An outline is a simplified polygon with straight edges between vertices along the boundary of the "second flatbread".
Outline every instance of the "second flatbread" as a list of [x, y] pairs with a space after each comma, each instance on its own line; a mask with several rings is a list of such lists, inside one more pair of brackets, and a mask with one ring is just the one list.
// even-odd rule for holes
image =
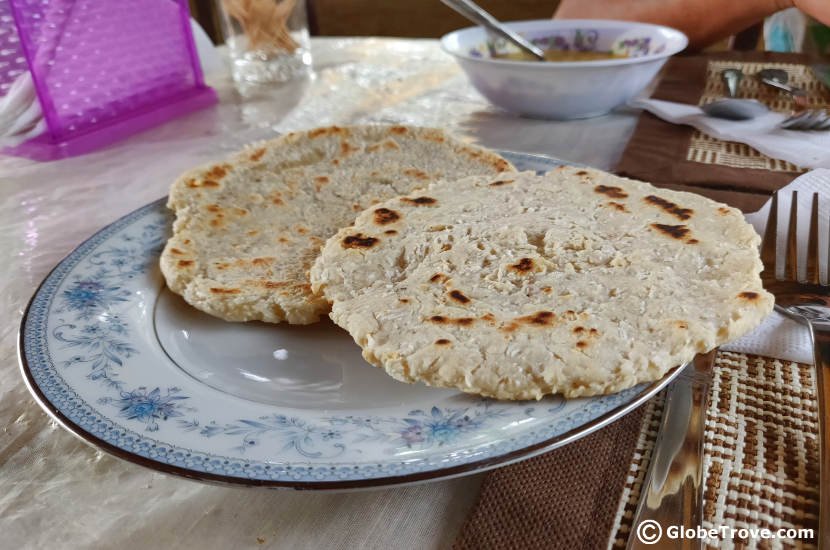
[[453, 179], [472, 174], [497, 174], [513, 167], [495, 153], [463, 143], [438, 130], [397, 126], [367, 126], [346, 128], [333, 127], [293, 133], [250, 148], [229, 159], [188, 172], [173, 184], [167, 205], [176, 212], [174, 231], [163, 252], [160, 264], [168, 286], [196, 308], [228, 321], [262, 320], [267, 322], [312, 323], [329, 310], [329, 303], [311, 291], [307, 273], [325, 240], [339, 229], [350, 224], [358, 212], [375, 203], [445, 178]]

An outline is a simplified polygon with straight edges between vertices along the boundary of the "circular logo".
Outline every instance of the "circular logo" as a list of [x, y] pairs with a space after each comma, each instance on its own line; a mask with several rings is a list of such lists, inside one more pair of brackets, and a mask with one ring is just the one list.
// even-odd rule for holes
[[638, 540], [647, 545], [654, 544], [659, 541], [662, 535], [662, 529], [659, 523], [654, 520], [644, 520], [637, 526], [636, 533]]

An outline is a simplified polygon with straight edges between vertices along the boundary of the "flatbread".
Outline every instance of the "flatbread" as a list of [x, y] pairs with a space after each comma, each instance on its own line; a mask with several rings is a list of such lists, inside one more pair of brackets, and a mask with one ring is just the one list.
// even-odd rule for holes
[[331, 319], [350, 333], [363, 350], [363, 357], [398, 380], [452, 388], [501, 399], [529, 399], [557, 392], [572, 397], [611, 393], [660, 378], [671, 368], [751, 330], [772, 310], [773, 297], [762, 288], [759, 273], [762, 267], [757, 249], [760, 239], [738, 210], [694, 194], [666, 190], [596, 170], [565, 167], [542, 176], [527, 172], [467, 178], [387, 201], [360, 213], [353, 227], [344, 228], [328, 240], [311, 273], [312, 286], [333, 302]]
[[472, 174], [497, 174], [514, 168], [497, 154], [461, 142], [438, 130], [397, 126], [370, 126], [345, 128], [332, 127], [294, 133], [249, 148], [224, 161], [184, 173], [172, 186], [167, 206], [177, 212], [172, 234], [159, 261], [168, 287], [198, 309], [228, 321], [260, 320], [270, 322], [313, 323], [330, 310], [327, 300], [311, 291], [307, 272], [326, 239], [353, 220], [358, 213], [370, 205], [444, 178], [455, 179]]

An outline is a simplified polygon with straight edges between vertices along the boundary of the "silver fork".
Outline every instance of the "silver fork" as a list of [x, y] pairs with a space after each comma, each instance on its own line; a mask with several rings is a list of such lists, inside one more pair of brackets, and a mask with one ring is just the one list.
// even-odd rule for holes
[[761, 82], [790, 94], [796, 106], [796, 110], [780, 124], [781, 128], [793, 130], [825, 130], [830, 129], [830, 116], [824, 109], [807, 109], [808, 101], [808, 96], [805, 90], [788, 85], [788, 75], [786, 71], [779, 69], [764, 69], [755, 75]]
[[826, 130], [830, 129], [830, 116], [825, 110], [819, 109], [807, 109], [794, 113], [780, 124], [781, 128], [792, 130]]
[[[797, 192], [793, 192], [787, 236], [783, 279], [776, 276], [776, 237], [778, 230], [778, 193], [773, 195], [771, 206], [761, 249], [761, 257], [764, 267], [761, 276], [765, 288], [776, 297], [775, 310], [808, 326], [814, 346], [815, 375], [818, 407], [819, 447], [819, 514], [818, 549], [830, 550], [830, 454], [827, 449], [830, 438], [830, 421], [827, 417], [827, 406], [830, 399], [830, 321], [830, 286], [821, 284], [819, 253], [819, 236], [818, 221], [819, 199], [818, 192], [813, 195], [807, 251], [805, 278], [798, 275], [797, 229]], [[826, 280], [830, 283], [830, 271]]]

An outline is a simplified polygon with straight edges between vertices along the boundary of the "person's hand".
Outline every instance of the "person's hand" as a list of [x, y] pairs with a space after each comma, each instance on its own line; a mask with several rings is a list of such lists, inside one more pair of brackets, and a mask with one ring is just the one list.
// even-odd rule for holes
[[794, 5], [807, 14], [822, 22], [826, 25], [830, 25], [830, 3], [826, 0], [795, 0]]
[[736, 0], [729, 2], [722, 0], [561, 0], [554, 17], [563, 19], [574, 18], [601, 18], [640, 21], [666, 25], [683, 31], [689, 37], [691, 49], [702, 48], [760, 22], [777, 11], [792, 7], [796, 7], [825, 24], [830, 25], [830, 0]]

